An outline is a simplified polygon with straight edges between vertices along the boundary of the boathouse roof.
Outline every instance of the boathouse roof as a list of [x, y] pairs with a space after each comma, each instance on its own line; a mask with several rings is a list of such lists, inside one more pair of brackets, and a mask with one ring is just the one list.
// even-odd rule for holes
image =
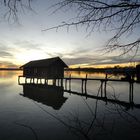
[[21, 66], [20, 68], [36, 67], [49, 67], [50, 65], [59, 64], [63, 66], [61, 67], [68, 67], [63, 61], [63, 60], [58, 57], [53, 57], [55, 58], [44, 59], [31, 61]]

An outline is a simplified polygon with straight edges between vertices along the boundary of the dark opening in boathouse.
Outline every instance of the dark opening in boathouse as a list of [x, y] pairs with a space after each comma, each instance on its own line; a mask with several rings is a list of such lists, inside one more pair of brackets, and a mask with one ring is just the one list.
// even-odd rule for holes
[[58, 57], [54, 57], [54, 58], [45, 59], [32, 61], [29, 62], [20, 67], [21, 68], [23, 69], [23, 76], [26, 77], [42, 77], [42, 78], [46, 77], [48, 79], [63, 78], [64, 76], [64, 68], [65, 68], [69, 67]]

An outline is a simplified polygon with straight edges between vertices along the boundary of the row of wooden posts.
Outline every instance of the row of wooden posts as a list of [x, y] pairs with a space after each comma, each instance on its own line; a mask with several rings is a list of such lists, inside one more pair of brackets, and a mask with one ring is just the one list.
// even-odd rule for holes
[[[104, 102], [109, 103], [107, 102], [116, 103], [125, 107], [127, 108], [125, 109], [134, 108], [132, 107], [140, 108], [140, 105], [138, 104], [134, 104], [133, 97], [133, 83], [135, 82], [128, 82], [130, 83], [129, 90], [128, 102], [124, 101], [117, 100], [116, 98], [114, 99], [111, 98], [111, 99], [107, 97], [107, 93], [106, 91], [107, 85], [107, 80], [108, 82], [107, 75], [105, 79], [100, 79], [100, 84], [99, 91], [100, 91], [98, 95], [92, 95], [87, 93], [87, 81], [89, 80], [86, 75], [86, 78], [82, 78], [81, 81], [81, 92], [79, 91], [73, 91], [71, 88], [71, 83], [73, 79], [70, 75], [68, 78], [60, 79], [55, 79], [52, 83], [52, 88], [54, 83], [54, 86], [58, 86], [62, 87], [64, 83], [63, 92], [67, 92], [67, 93], [79, 95], [87, 98], [91, 98], [104, 101]], [[22, 85], [28, 85], [28, 84], [32, 86], [32, 85], [34, 86], [38, 84], [40, 85], [44, 85], [45, 86], [42, 86], [46, 88], [49, 83], [50, 86], [49, 81], [50, 79], [33, 78], [26, 77], [24, 83], [20, 83], [20, 76], [19, 79], [19, 84]], [[44, 80], [44, 82], [41, 81]]]
[[[107, 94], [106, 90], [107, 86], [107, 82], [109, 81], [113, 81], [128, 82], [129, 84], [129, 96], [130, 102], [133, 101], [133, 87], [134, 89], [133, 85], [135, 81], [133, 80], [129, 81], [125, 81], [116, 79], [108, 79], [107, 74], [106, 75], [104, 79], [88, 78], [87, 79], [87, 74], [85, 78], [75, 78], [71, 77], [71, 75], [68, 76], [70, 77], [64, 78], [60, 78], [50, 79], [39, 77], [24, 77], [25, 79], [24, 83], [22, 83], [20, 82], [20, 78], [24, 76], [20, 76], [19, 75], [18, 80], [19, 85], [26, 84], [43, 84], [50, 85], [50, 82], [48, 81], [51, 81], [51, 85], [56, 86], [60, 86], [64, 88], [64, 90], [69, 91], [71, 91], [71, 86], [72, 80], [81, 80], [81, 93], [86, 94], [87, 94], [87, 81], [90, 80], [96, 80], [101, 82], [100, 89], [100, 95], [101, 97], [105, 97], [106, 99], [107, 95], [105, 94]], [[41, 81], [44, 80], [44, 83]], [[29, 82], [28, 80], [29, 78]], [[35, 81], [36, 79], [36, 83]]]
[[[97, 80], [101, 82], [100, 89], [101, 97], [106, 97], [106, 90], [108, 78], [107, 80], [107, 75], [106, 73], [105, 79], [95, 79], [87, 78], [87, 74], [85, 78], [72, 78], [70, 74], [69, 77], [65, 78], [48, 79], [47, 78], [37, 77], [26, 77], [20, 76], [18, 77], [18, 81], [19, 85], [26, 84], [43, 84], [50, 85], [50, 82], [48, 81], [51, 81], [51, 85], [58, 86], [60, 86], [64, 88], [64, 90], [71, 91], [71, 86], [72, 80], [81, 80], [81, 93], [86, 94], [87, 94], [87, 81], [90, 80]], [[20, 80], [21, 77], [25, 78], [25, 80], [22, 84]], [[131, 87], [131, 93], [132, 91], [132, 85]], [[43, 80], [44, 82], [41, 81]]]

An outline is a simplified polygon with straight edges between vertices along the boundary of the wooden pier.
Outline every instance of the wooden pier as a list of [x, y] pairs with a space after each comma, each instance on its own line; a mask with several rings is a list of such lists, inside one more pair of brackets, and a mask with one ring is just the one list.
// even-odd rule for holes
[[[86, 95], [87, 91], [87, 81], [100, 81], [100, 87], [101, 97], [105, 96], [106, 98], [106, 89], [107, 83], [108, 81], [117, 82], [125, 82], [129, 83], [129, 91], [130, 91], [132, 95], [133, 93], [133, 84], [137, 81], [133, 79], [129, 80], [112, 79], [108, 79], [107, 74], [106, 75], [104, 79], [98, 78], [87, 78], [87, 74], [85, 78], [70, 77], [72, 76], [70, 75], [69, 77], [59, 78], [49, 79], [46, 77], [29, 77], [19, 76], [18, 79], [18, 83], [19, 85], [28, 84], [44, 84], [58, 86], [64, 87], [64, 91], [65, 90], [71, 91], [71, 84], [73, 80], [80, 81], [81, 81], [81, 93], [85, 93]], [[24, 80], [23, 79], [21, 83], [21, 78], [25, 79]]]
[[[45, 76], [44, 78], [40, 77], [28, 77], [20, 76], [18, 77], [18, 81], [19, 85], [43, 85], [47, 87], [47, 85], [51, 85], [55, 87], [57, 86], [59, 87], [63, 87], [65, 93], [66, 92], [72, 94], [74, 94], [86, 97], [87, 98], [91, 98], [101, 100], [107, 103], [108, 102], [114, 103], [118, 104], [127, 108], [127, 109], [135, 107], [136, 108], [140, 108], [140, 104], [134, 104], [133, 97], [133, 95], [134, 85], [133, 85], [136, 81], [132, 79], [132, 80], [127, 81], [127, 80], [112, 79], [108, 79], [106, 74], [105, 79], [95, 78], [87, 78], [87, 74], [85, 78], [76, 78], [69, 76], [70, 77], [61, 78], [51, 79], [47, 79]], [[107, 93], [106, 89], [107, 87], [107, 83], [108, 81], [119, 82], [125, 82], [129, 83], [129, 89], [128, 102], [124, 101], [120, 101], [116, 99], [108, 99], [107, 97]], [[87, 81], [100, 81], [100, 86], [99, 93], [96, 97], [96, 95], [91, 95], [87, 93]], [[73, 80], [81, 81], [81, 92], [77, 92], [72, 90], [71, 84]], [[22, 82], [21, 83], [21, 78], [23, 78]]]

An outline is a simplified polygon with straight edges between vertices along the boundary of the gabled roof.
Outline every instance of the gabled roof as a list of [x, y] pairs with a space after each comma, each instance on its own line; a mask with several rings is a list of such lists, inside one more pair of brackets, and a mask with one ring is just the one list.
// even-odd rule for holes
[[20, 68], [34, 67], [50, 67], [48, 66], [52, 65], [56, 63], [60, 63], [63, 67], [69, 67], [58, 57], [53, 57], [55, 58], [43, 59], [39, 60], [31, 61], [21, 66]]

